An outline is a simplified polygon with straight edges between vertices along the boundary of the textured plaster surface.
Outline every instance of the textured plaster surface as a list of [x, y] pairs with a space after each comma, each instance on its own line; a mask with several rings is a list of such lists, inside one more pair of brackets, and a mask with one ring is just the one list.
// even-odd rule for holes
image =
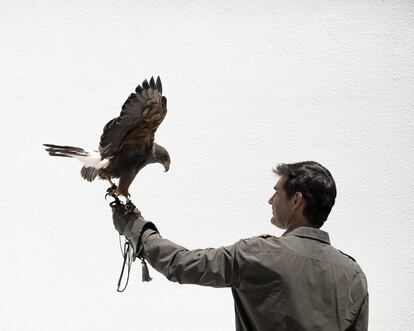
[[413, 330], [414, 292], [413, 274], [414, 258], [413, 185], [414, 139], [414, 65], [413, 61], [414, 9], [412, 1], [224, 1], [2, 1], [0, 15], [1, 60], [0, 65], [0, 141], [2, 170], [0, 264], [0, 330], [224, 330], [235, 329], [231, 291], [171, 283], [151, 269], [153, 283], [141, 284], [139, 263], [133, 266], [129, 288], [121, 295], [114, 290], [122, 262], [109, 208], [103, 198], [107, 184], [100, 181], [88, 184], [79, 177], [80, 164], [74, 160], [49, 158], [41, 147], [42, 142], [96, 148], [103, 125], [117, 115], [124, 100], [144, 78], [160, 74], [170, 110], [155, 139], [168, 148], [172, 157], [171, 172], [163, 173], [160, 165], [145, 168], [131, 187], [132, 197], [147, 219], [154, 221], [164, 236], [191, 249], [232, 244], [241, 238], [266, 233], [281, 235], [282, 231], [270, 225], [271, 208], [266, 204], [276, 180], [271, 170], [277, 163], [316, 160], [330, 169], [337, 182], [338, 198], [326, 226], [334, 246], [355, 257], [367, 274], [370, 296], [370, 330]]

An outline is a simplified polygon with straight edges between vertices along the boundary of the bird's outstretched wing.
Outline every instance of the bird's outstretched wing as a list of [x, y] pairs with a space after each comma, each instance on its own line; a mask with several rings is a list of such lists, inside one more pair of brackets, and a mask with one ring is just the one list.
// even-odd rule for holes
[[152, 76], [149, 83], [145, 79], [140, 87], [139, 84], [134, 93], [130, 95], [122, 107], [122, 110], [119, 117], [115, 118], [108, 122], [105, 126], [100, 140], [99, 149], [102, 158], [107, 158], [122, 150], [131, 149], [143, 152], [152, 146], [154, 139], [154, 134], [167, 113], [166, 99], [162, 94], [162, 85], [159, 76], [155, 82]]

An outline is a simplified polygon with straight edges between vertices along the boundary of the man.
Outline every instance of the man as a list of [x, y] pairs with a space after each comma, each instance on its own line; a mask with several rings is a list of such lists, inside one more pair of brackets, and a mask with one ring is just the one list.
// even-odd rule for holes
[[113, 218], [116, 229], [128, 239], [133, 247], [135, 255], [148, 260], [155, 269], [165, 275], [169, 280], [181, 283], [194, 284], [216, 287], [230, 287], [235, 300], [236, 330], [367, 330], [368, 318], [368, 300], [367, 283], [364, 273], [354, 259], [331, 246], [328, 233], [319, 229], [326, 220], [335, 202], [336, 194], [336, 185], [329, 171], [321, 165], [312, 161], [291, 164], [280, 164], [274, 171], [280, 178], [276, 184], [274, 193], [268, 202], [272, 205], [273, 215], [271, 222], [279, 228], [287, 230], [281, 237], [264, 235], [238, 241], [233, 245], [216, 249], [212, 248], [189, 250], [161, 237], [153, 224], [145, 221], [140, 215], [132, 214], [124, 215], [123, 206], [113, 206]]

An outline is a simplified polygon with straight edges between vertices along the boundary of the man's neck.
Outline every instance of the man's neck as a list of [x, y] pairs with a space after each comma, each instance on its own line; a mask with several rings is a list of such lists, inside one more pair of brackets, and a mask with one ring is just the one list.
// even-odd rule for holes
[[295, 229], [296, 228], [303, 226], [310, 227], [315, 227], [309, 223], [306, 218], [302, 217], [292, 217], [294, 218], [290, 219], [287, 225], [286, 232], [289, 232]]

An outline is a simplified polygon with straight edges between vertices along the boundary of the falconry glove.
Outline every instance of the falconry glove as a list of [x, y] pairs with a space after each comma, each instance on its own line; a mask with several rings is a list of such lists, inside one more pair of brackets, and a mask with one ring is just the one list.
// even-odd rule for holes
[[143, 233], [146, 229], [151, 229], [158, 232], [156, 226], [151, 222], [145, 221], [140, 212], [136, 207], [131, 211], [126, 208], [124, 204], [117, 202], [112, 202], [110, 205], [112, 209], [113, 222], [115, 228], [121, 235], [125, 236], [131, 245], [133, 249], [134, 254], [134, 258], [137, 257], [141, 258], [140, 253], [141, 244], [140, 240]]
[[130, 258], [128, 264], [128, 276], [125, 287], [121, 290], [119, 289], [130, 248], [131, 245], [133, 250], [132, 257], [133, 262], [137, 256], [140, 259], [142, 264], [142, 281], [152, 281], [144, 258], [141, 253], [143, 245], [141, 242], [141, 236], [146, 229], [151, 229], [158, 232], [157, 228], [152, 222], [148, 222], [144, 220], [139, 210], [135, 206], [125, 205], [119, 200], [109, 203], [112, 210], [113, 222], [116, 230], [127, 239], [123, 252], [124, 260], [118, 284], [118, 291], [120, 292], [124, 291], [128, 283], [131, 262]]

